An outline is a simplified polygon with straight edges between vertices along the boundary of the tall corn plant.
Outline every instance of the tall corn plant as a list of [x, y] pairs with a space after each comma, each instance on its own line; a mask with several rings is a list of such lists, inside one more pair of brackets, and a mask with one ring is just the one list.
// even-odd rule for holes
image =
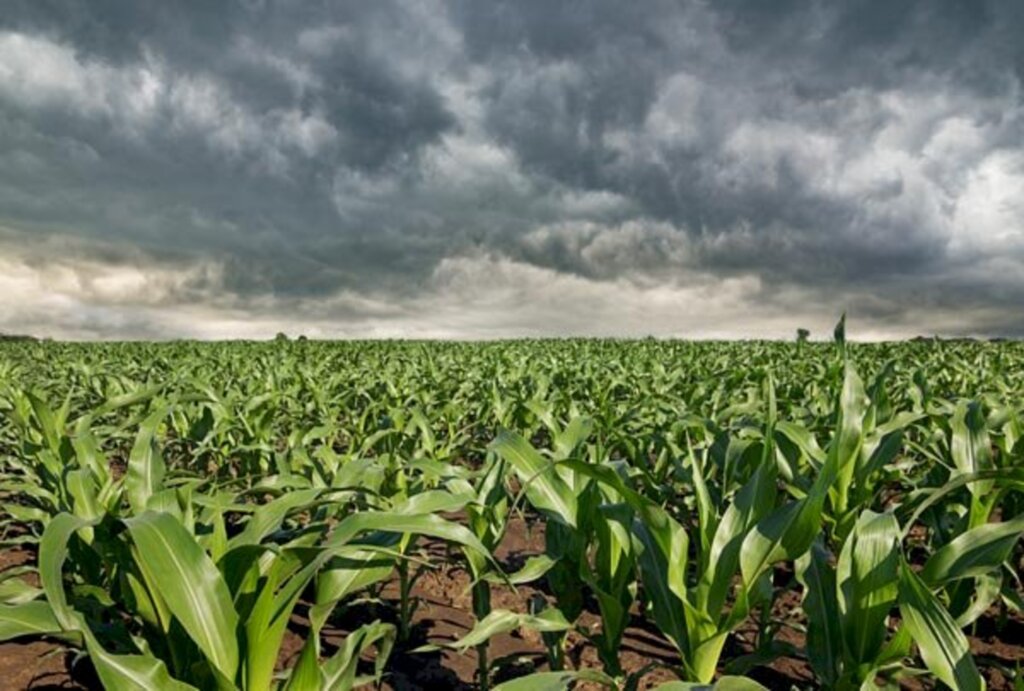
[[[597, 596], [605, 629], [599, 641], [616, 647], [628, 622], [627, 611], [633, 596], [630, 590], [637, 569], [655, 622], [680, 652], [682, 677], [704, 683], [713, 679], [726, 636], [743, 621], [751, 607], [764, 601], [768, 569], [775, 562], [797, 556], [808, 547], [820, 524], [821, 509], [830, 482], [822, 479], [807, 498], [776, 508], [776, 466], [767, 446], [762, 464], [726, 511], [719, 516], [705, 494], [700, 512], [702, 537], [695, 566], [689, 566], [690, 541], [685, 529], [666, 510], [632, 489], [612, 465], [569, 460], [557, 464], [543, 458], [523, 439], [506, 431], [495, 440], [494, 449], [516, 467], [526, 485], [526, 493], [533, 506], [548, 516], [548, 531], [556, 520], [569, 527], [578, 527], [581, 504], [561, 475], [568, 473], [602, 487], [606, 501], [598, 505], [604, 524], [598, 532], [598, 546], [589, 562], [585, 553], [574, 558], [595, 574], [585, 581]], [[742, 584], [732, 608], [724, 609], [735, 575], [741, 576]], [[618, 671], [614, 661], [607, 660], [606, 669]], [[602, 535], [609, 546], [600, 545]]]
[[[583, 609], [586, 590], [595, 596], [601, 615], [600, 630], [583, 632], [594, 643], [606, 672], [613, 677], [623, 677], [618, 655], [622, 636], [629, 622], [628, 611], [634, 598], [636, 552], [630, 533], [632, 510], [622, 499], [613, 486], [594, 482], [584, 463], [557, 463], [542, 456], [524, 438], [505, 430], [496, 439], [490, 447], [513, 468], [531, 505], [546, 517], [545, 532], [547, 578], [562, 616], [574, 623]], [[567, 459], [583, 442], [591, 430], [590, 420], [576, 416], [561, 430], [552, 420], [547, 423], [552, 432], [554, 459]], [[553, 643], [556, 667], [561, 666], [560, 642]], [[614, 473], [609, 464], [604, 469]]]
[[[72, 425], [68, 420], [72, 396], [68, 395], [56, 411], [42, 397], [30, 392], [15, 392], [12, 418], [20, 431], [21, 447], [5, 460], [0, 479], [0, 491], [6, 495], [3, 503], [5, 529], [15, 528], [21, 543], [36, 543], [42, 530], [52, 517], [62, 512], [70, 512], [89, 520], [121, 511], [126, 496], [125, 487], [129, 488], [129, 495], [137, 498], [146, 484], [158, 484], [156, 476], [162, 477], [165, 468], [161, 458], [153, 458], [154, 435], [170, 409], [165, 403], [153, 402], [154, 409], [140, 422], [129, 456], [128, 466], [135, 469], [124, 478], [119, 478], [111, 471], [107, 456], [93, 429], [96, 419], [139, 403], [148, 403], [155, 393], [155, 388], [134, 392], [110, 399], [92, 411], [79, 417]], [[153, 477], [143, 477], [137, 469], [144, 466], [151, 469]]]
[[[882, 677], [894, 682], [909, 671], [905, 663], [915, 641], [928, 670], [948, 685], [959, 690], [984, 688], [961, 627], [939, 598], [945, 585], [998, 572], [1019, 538], [1024, 534], [1024, 518], [976, 527], [933, 553], [919, 572], [912, 569], [900, 546], [905, 534], [893, 513], [863, 512], [835, 561], [821, 541], [797, 561], [797, 574], [804, 588], [804, 610], [808, 618], [807, 648], [809, 661], [822, 682], [836, 689], [859, 688]], [[891, 611], [898, 610], [902, 622], [893, 635], [886, 636]]]
[[635, 531], [646, 548], [640, 561], [642, 578], [656, 623], [680, 651], [683, 676], [706, 684], [713, 678], [727, 637], [756, 606], [766, 606], [771, 597], [770, 568], [777, 562], [794, 559], [805, 551], [821, 527], [823, 504], [836, 472], [837, 454], [833, 453], [806, 494], [797, 500], [778, 503], [777, 481], [778, 473], [772, 445], [774, 418], [769, 416], [760, 463], [750, 480], [744, 484], [724, 510], [715, 505], [705, 487], [701, 465], [696, 456], [691, 455], [698, 504], [697, 539], [692, 544], [681, 525], [661, 519], [638, 522]]

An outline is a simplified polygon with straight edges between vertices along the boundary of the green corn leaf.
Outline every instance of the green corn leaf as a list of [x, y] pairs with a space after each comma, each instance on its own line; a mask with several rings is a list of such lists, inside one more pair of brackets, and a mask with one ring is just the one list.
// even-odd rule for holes
[[66, 475], [66, 486], [73, 499], [74, 513], [81, 518], [90, 521], [99, 519], [104, 512], [98, 498], [98, 488], [95, 482], [93, 471], [87, 468], [82, 468], [69, 471]]
[[45, 442], [49, 449], [55, 456], [59, 457], [63, 432], [63, 420], [61, 415], [53, 411], [41, 397], [33, 392], [26, 392], [32, 408], [37, 424]]
[[90, 470], [100, 483], [104, 483], [110, 478], [105, 458], [100, 450], [98, 442], [89, 427], [91, 416], [84, 416], [78, 420], [72, 443], [79, 465]]
[[708, 568], [702, 576], [701, 581], [708, 593], [706, 600], [706, 611], [709, 615], [718, 613], [726, 601], [732, 578], [741, 562], [741, 554], [750, 550], [743, 545], [752, 533], [751, 529], [769, 514], [775, 502], [777, 470], [775, 463], [762, 463], [750, 479], [736, 494], [733, 502], [726, 510], [718, 524], [708, 560]]
[[830, 564], [827, 551], [819, 538], [810, 549], [796, 561], [796, 574], [804, 590], [802, 607], [807, 618], [807, 657], [818, 677], [827, 685], [834, 684], [838, 677], [843, 645], [838, 610], [835, 571]]
[[569, 423], [566, 428], [556, 435], [553, 441], [554, 450], [558, 459], [567, 459], [577, 447], [589, 437], [593, 429], [593, 419], [585, 416], [576, 416]]
[[307, 489], [288, 492], [255, 510], [247, 521], [243, 530], [239, 534], [228, 540], [227, 546], [229, 550], [240, 546], [258, 544], [268, 535], [275, 531], [279, 530], [288, 514], [315, 501], [323, 491], [319, 489]]
[[[310, 562], [304, 565], [296, 555], [285, 552], [279, 553], [260, 578], [252, 584], [256, 599], [244, 620], [246, 650], [245, 661], [245, 676], [248, 686], [257, 689], [270, 688], [274, 668], [287, 625], [299, 596], [311, 581], [327, 557], [327, 552], [322, 552]], [[314, 658], [319, 656], [319, 628], [314, 625], [307, 636], [307, 645], [312, 645]], [[317, 688], [311, 681], [317, 677], [306, 671], [302, 665], [294, 679], [294, 683], [309, 683], [305, 688]]]
[[80, 616], [68, 605], [63, 578], [63, 568], [69, 549], [68, 544], [74, 534], [80, 529], [91, 526], [90, 522], [67, 513], [60, 513], [47, 524], [40, 542], [38, 556], [40, 581], [54, 617], [63, 631], [77, 631], [85, 628]]
[[827, 461], [822, 473], [830, 475], [835, 472], [835, 492], [834, 507], [840, 522], [838, 530], [842, 539], [852, 527], [852, 514], [849, 502], [856, 470], [859, 464], [863, 441], [863, 425], [867, 407], [867, 401], [862, 381], [851, 364], [847, 363], [844, 369], [844, 380], [837, 411], [838, 419], [837, 429], [828, 449]]
[[[993, 468], [990, 436], [985, 418], [979, 403], [973, 402], [961, 401], [957, 406], [950, 421], [952, 436], [950, 443], [950, 452], [958, 474], [969, 475]], [[970, 492], [978, 498], [989, 494], [995, 485], [991, 482], [984, 481], [973, 483], [969, 486]]]
[[986, 612], [1000, 597], [1004, 590], [1002, 573], [986, 574], [972, 579], [973, 591], [970, 595], [969, 602], [963, 610], [950, 614], [955, 614], [957, 626], [963, 629], [972, 624]]
[[299, 656], [298, 660], [292, 669], [284, 686], [284, 691], [316, 691], [320, 688], [321, 678], [319, 667], [319, 645], [311, 637], [307, 637]]
[[[390, 512], [367, 512], [350, 515], [335, 527], [334, 531], [324, 544], [326, 550], [336, 552], [361, 532], [378, 531], [394, 534], [418, 534], [445, 540], [458, 544], [474, 552], [481, 561], [489, 562], [497, 573], [502, 573], [500, 567], [486, 548], [475, 535], [463, 526], [432, 514], [412, 515]], [[324, 622], [340, 598], [357, 589], [381, 580], [390, 574], [393, 562], [384, 560], [365, 544], [356, 544], [344, 553], [344, 558], [333, 562], [330, 569], [317, 584], [317, 602], [310, 615], [315, 624]], [[373, 566], [368, 570], [360, 570], [367, 566]]]
[[169, 409], [161, 408], [149, 416], [140, 426], [139, 431], [129, 457], [125, 485], [126, 493], [133, 511], [139, 513], [145, 511], [150, 497], [163, 489], [163, 479], [166, 472], [166, 466], [156, 436], [157, 430], [167, 415]]
[[1009, 557], [1016, 543], [1024, 533], [1024, 514], [1007, 521], [982, 525], [967, 531], [939, 549], [929, 558], [920, 574], [920, 578], [932, 588], [956, 580], [981, 576], [999, 568]]
[[791, 442], [807, 457], [819, 464], [825, 463], [826, 452], [822, 450], [813, 434], [801, 425], [787, 421], [778, 421], [774, 428], [775, 433]]
[[904, 624], [915, 642], [928, 669], [947, 685], [960, 691], [978, 691], [986, 687], [970, 654], [967, 640], [952, 618], [918, 576], [904, 562], [899, 570], [899, 605]]
[[77, 530], [90, 526], [90, 522], [65, 513], [54, 517], [47, 526], [40, 542], [39, 553], [40, 579], [53, 615], [62, 631], [81, 634], [84, 639], [89, 656], [105, 688], [129, 691], [148, 691], [155, 689], [170, 691], [194, 691], [194, 687], [172, 678], [163, 662], [149, 654], [133, 655], [112, 654], [105, 650], [88, 627], [84, 617], [69, 606], [63, 584], [63, 567], [69, 551], [68, 543]]
[[926, 511], [937, 504], [947, 496], [966, 486], [971, 486], [988, 482], [993, 482], [1003, 489], [1015, 489], [1024, 492], [1024, 467], [1011, 466], [1004, 468], [985, 470], [963, 475], [958, 475], [942, 486], [925, 490], [919, 493], [917, 500], [913, 505], [914, 510], [908, 519], [903, 521], [904, 531], [904, 537], [919, 520]]
[[571, 628], [571, 624], [555, 610], [550, 610], [548, 616], [523, 614], [504, 610], [493, 610], [483, 619], [476, 623], [465, 636], [447, 646], [460, 651], [464, 651], [487, 641], [494, 636], [525, 627], [541, 632], [561, 632]]
[[393, 572], [399, 558], [377, 549], [359, 549], [363, 545], [378, 547], [396, 547], [402, 536], [394, 534], [382, 533], [373, 536], [357, 545], [352, 545], [353, 549], [342, 556], [332, 558], [316, 576], [316, 604], [310, 609], [310, 618], [316, 622], [324, 623], [337, 602], [350, 595], [388, 578]]
[[740, 570], [745, 584], [749, 587], [773, 564], [785, 560], [795, 560], [807, 551], [820, 531], [822, 522], [822, 508], [824, 501], [824, 486], [812, 490], [808, 497], [798, 501], [789, 503], [777, 509], [760, 521], [744, 538], [740, 554]]
[[710, 566], [707, 561], [710, 557], [711, 548], [718, 526], [718, 519], [717, 508], [710, 495], [704, 475], [700, 460], [695, 455], [691, 444], [687, 441], [687, 456], [691, 470], [693, 480], [698, 511], [698, 519], [700, 542], [700, 553], [702, 570], [707, 571]]
[[493, 687], [493, 691], [566, 691], [577, 679], [575, 672], [564, 671], [562, 672], [542, 672], [529, 675], [504, 682]]
[[[397, 629], [392, 625], [376, 621], [361, 627], [349, 635], [341, 647], [322, 667], [321, 682], [319, 688], [325, 691], [347, 691], [357, 684], [379, 683], [397, 636]], [[372, 677], [357, 679], [356, 675], [359, 658], [362, 652], [372, 647], [377, 648], [374, 660], [374, 673]]]
[[497, 574], [487, 573], [483, 578], [492, 583], [501, 584], [508, 583], [514, 585], [520, 585], [533, 582], [541, 578], [551, 570], [557, 562], [549, 556], [541, 554], [529, 557], [522, 568], [504, 578]]
[[50, 513], [40, 508], [13, 504], [6, 504], [3, 508], [8, 515], [24, 523], [37, 523], [46, 524], [50, 518]]
[[[293, 559], [282, 558], [275, 562], [269, 573], [257, 602], [245, 623], [249, 648], [247, 659], [247, 677], [256, 688], [264, 688], [270, 681], [286, 627], [296, 603], [306, 587], [329, 560], [357, 555], [362, 551], [353, 545], [316, 550], [316, 556], [299, 568], [299, 563]], [[299, 660], [289, 680], [290, 688], [329, 688], [320, 685], [320, 631], [336, 601], [317, 604], [310, 611], [310, 629]], [[367, 629], [364, 648], [378, 641], [378, 653], [387, 656], [393, 643], [393, 631], [382, 625], [380, 629]], [[336, 661], [334, 667], [327, 665], [324, 670], [333, 669], [330, 675], [342, 680], [346, 679], [344, 668], [349, 664]], [[353, 646], [360, 642], [358, 638], [353, 640]]]
[[412, 496], [393, 507], [394, 511], [405, 514], [427, 514], [459, 511], [476, 498], [475, 492], [465, 491], [454, 493], [447, 490], [429, 490]]
[[128, 655], [109, 653], [100, 645], [91, 632], [86, 632], [87, 648], [91, 660], [105, 688], [120, 691], [196, 691], [195, 687], [172, 678], [163, 662], [151, 655], [146, 654]]
[[169, 514], [148, 511], [125, 522], [130, 532], [150, 591], [163, 602], [218, 671], [228, 680], [233, 680], [238, 669], [239, 652], [236, 634], [238, 619], [229, 591], [216, 566], [179, 521]]
[[449, 541], [475, 551], [498, 568], [487, 549], [473, 533], [461, 525], [432, 514], [408, 515], [401, 513], [379, 511], [358, 513], [348, 516], [338, 524], [324, 546], [330, 548], [346, 544], [357, 534], [367, 531], [383, 531], [393, 533], [406, 533], [423, 535]]
[[62, 632], [62, 628], [53, 614], [53, 610], [46, 601], [37, 600], [14, 605], [0, 605], [0, 642], [6, 641], [25, 636], [33, 636], [58, 634]]
[[96, 409], [92, 416], [96, 418], [121, 408], [137, 404], [149, 400], [155, 396], [163, 388], [162, 384], [157, 386], [143, 387], [133, 391], [115, 396], [108, 399]]
[[[681, 652], [688, 650], [690, 643], [689, 629], [683, 606], [686, 596], [686, 585], [684, 579], [685, 567], [673, 578], [672, 564], [685, 563], [687, 536], [681, 526], [675, 533], [674, 546], [667, 550], [658, 541], [647, 522], [636, 520], [633, 528], [641, 547], [638, 557], [641, 577], [645, 593], [652, 605], [652, 614], [659, 628]], [[675, 552], [676, 560], [672, 559], [671, 552]]]
[[576, 497], [573, 491], [557, 472], [554, 465], [542, 456], [522, 437], [512, 432], [505, 430], [499, 434], [490, 447], [514, 468], [525, 488], [526, 496], [534, 507], [573, 528], [577, 525], [577, 506]]
[[528, 675], [504, 682], [493, 687], [492, 691], [566, 691], [577, 681], [585, 681], [613, 689], [617, 686], [613, 679], [596, 670], [580, 670], [575, 671], [540, 672]]
[[[16, 605], [25, 603], [35, 599], [44, 594], [42, 590], [32, 586], [24, 580], [17, 577], [19, 571], [14, 569], [3, 572], [2, 576], [4, 580], [0, 580], [0, 603], [7, 605]], [[26, 567], [24, 574], [31, 571]]]
[[838, 347], [841, 356], [844, 361], [847, 357], [846, 330], [846, 314], [844, 310], [834, 329], [834, 340]]
[[89, 657], [104, 688], [122, 691], [153, 691], [157, 688], [161, 691], [197, 691], [195, 687], [172, 678], [163, 662], [152, 655], [116, 655], [105, 651], [90, 633], [86, 635], [88, 645]]
[[961, 473], [968, 474], [992, 468], [991, 442], [986, 421], [980, 403], [973, 401], [960, 401], [957, 405], [950, 422], [952, 434], [950, 452], [955, 465]]
[[889, 612], [896, 600], [898, 589], [899, 544], [900, 530], [895, 517], [891, 513], [880, 514], [864, 510], [846, 543], [838, 560], [836, 571], [839, 615], [845, 644], [850, 657], [859, 664], [870, 663], [877, 657], [885, 642], [886, 624]]

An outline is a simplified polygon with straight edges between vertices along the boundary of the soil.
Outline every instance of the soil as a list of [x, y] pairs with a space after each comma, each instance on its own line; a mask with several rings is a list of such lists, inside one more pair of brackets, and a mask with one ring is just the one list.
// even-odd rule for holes
[[[435, 652], [416, 652], [422, 645], [451, 643], [466, 634], [473, 626], [469, 576], [448, 557], [444, 543], [424, 541], [421, 548], [439, 568], [424, 571], [412, 590], [418, 601], [409, 641], [397, 643], [389, 661], [383, 688], [393, 691], [417, 691], [429, 689], [469, 690], [475, 688], [476, 654], [472, 649], [462, 653], [443, 648]], [[0, 678], [8, 689], [99, 689], [87, 659], [75, 664], [75, 655], [53, 642], [0, 643]], [[783, 567], [776, 576], [778, 595], [772, 609], [776, 642], [787, 648], [782, 656], [742, 671], [771, 689], [814, 688], [814, 673], [798, 652], [804, 646], [799, 588], [791, 586], [792, 573]], [[1001, 620], [995, 608], [977, 622], [968, 640], [991, 690], [1013, 689], [1012, 672], [1024, 659], [1024, 617], [1016, 613]], [[648, 667], [637, 689], [649, 689], [676, 678], [669, 667], [678, 660], [676, 652], [654, 626], [634, 611], [619, 652], [623, 668], [628, 674]], [[549, 668], [540, 635], [528, 630], [496, 636], [490, 640], [489, 655], [492, 664], [499, 662], [495, 681]], [[380, 593], [381, 604], [365, 603], [338, 610], [324, 633], [325, 654], [330, 654], [351, 630], [376, 619], [393, 620], [399, 593], [397, 579], [386, 583]], [[513, 519], [496, 557], [509, 572], [519, 568], [529, 556], [544, 551], [543, 523], [534, 523], [532, 529], [520, 518]], [[525, 612], [532, 598], [541, 597], [553, 604], [553, 597], [538, 583], [518, 587], [492, 586], [492, 608]], [[308, 627], [301, 607], [287, 631], [277, 667], [288, 667], [298, 659]], [[571, 668], [602, 668], [596, 650], [581, 634], [570, 632], [566, 664]], [[752, 617], [729, 638], [723, 658], [732, 661], [756, 651], [757, 625]], [[0, 552], [0, 570], [34, 561], [34, 553], [22, 548]], [[592, 603], [579, 619], [584, 627], [598, 627], [601, 620]], [[902, 684], [905, 689], [933, 688], [917, 679]], [[371, 670], [371, 654], [364, 661], [366, 672]], [[599, 687], [578, 684], [580, 690]]]
[[6, 689], [83, 689], [88, 688], [74, 679], [71, 673], [71, 654], [52, 643], [38, 641], [29, 643], [8, 643], [0, 644], [0, 676]]
[[32, 563], [34, 559], [34, 555], [31, 551], [20, 548], [11, 548], [4, 551], [0, 551], [0, 572], [6, 571], [7, 569]]
[[[57, 644], [44, 641], [0, 643], [0, 679], [6, 689], [81, 689], [86, 688], [73, 679], [71, 673], [73, 655]], [[28, 550], [17, 548], [0, 552], [0, 573], [11, 568], [34, 562], [34, 554]], [[38, 580], [31, 573], [25, 578], [37, 586]]]

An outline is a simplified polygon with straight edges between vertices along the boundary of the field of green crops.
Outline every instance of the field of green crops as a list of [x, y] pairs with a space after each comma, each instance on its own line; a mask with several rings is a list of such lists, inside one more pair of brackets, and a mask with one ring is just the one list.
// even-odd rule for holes
[[[7, 566], [0, 575], [0, 638], [5, 656], [40, 638], [66, 650], [74, 677], [115, 689], [232, 689], [467, 688], [539, 691], [564, 688], [677, 689], [837, 688], [1021, 688], [1024, 474], [1024, 344], [969, 342], [844, 343], [841, 325], [833, 343], [560, 340], [465, 343], [279, 341], [262, 343], [0, 344], [0, 533]], [[434, 626], [424, 585], [446, 582], [467, 623], [444, 634]], [[419, 682], [411, 669], [453, 668], [447, 681]]]

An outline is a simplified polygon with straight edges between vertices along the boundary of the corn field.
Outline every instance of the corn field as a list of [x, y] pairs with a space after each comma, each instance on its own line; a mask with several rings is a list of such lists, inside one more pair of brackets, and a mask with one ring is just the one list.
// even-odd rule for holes
[[[0, 574], [0, 637], [6, 655], [40, 639], [66, 655], [78, 683], [111, 689], [231, 689], [470, 688], [500, 691], [567, 689], [956, 688], [1023, 688], [1022, 536], [1024, 526], [1024, 344], [938, 341], [873, 344], [846, 343], [842, 321], [829, 343], [554, 340], [478, 343], [362, 342], [0, 344], [0, 529], [6, 566]], [[441, 628], [436, 593], [444, 593], [458, 625]]]

